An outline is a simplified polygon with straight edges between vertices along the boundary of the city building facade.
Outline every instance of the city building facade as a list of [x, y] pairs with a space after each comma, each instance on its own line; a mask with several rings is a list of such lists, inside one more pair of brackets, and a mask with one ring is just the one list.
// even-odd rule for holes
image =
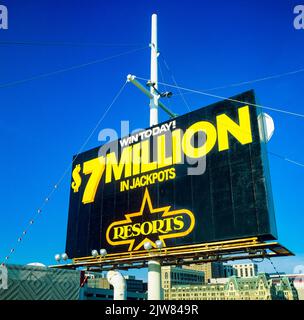
[[192, 264], [183, 266], [184, 269], [194, 270], [203, 272], [204, 273], [205, 283], [209, 283], [211, 279], [217, 278], [221, 278], [225, 277], [225, 275], [223, 263], [219, 262], [207, 262], [209, 263], [197, 264]]
[[253, 277], [245, 277], [241, 278], [234, 276], [227, 279], [227, 281], [220, 281], [216, 283], [217, 279], [213, 279], [212, 283], [200, 285], [176, 285], [167, 290], [167, 294], [166, 296], [168, 300], [295, 300], [298, 298], [288, 278], [282, 278], [279, 284], [274, 283], [267, 274], [263, 273]]
[[238, 276], [236, 277], [246, 278], [253, 277], [257, 276], [258, 272], [258, 268], [257, 264], [253, 263], [249, 263], [245, 264], [233, 264], [232, 267], [234, 271], [234, 275]]
[[[109, 283], [105, 275], [100, 273], [86, 273], [87, 280], [85, 284], [81, 290], [80, 299], [83, 300], [113, 300], [113, 287]], [[129, 275], [124, 276], [126, 283], [126, 290], [127, 300], [143, 300], [147, 299], [147, 284], [142, 280], [136, 279], [135, 276]]]
[[[83, 276], [81, 271], [50, 268], [38, 266], [34, 266], [12, 265], [8, 264], [0, 268], [0, 300], [113, 300], [113, 289], [104, 274], [96, 272], [83, 271]], [[134, 276], [126, 276], [127, 291], [126, 294], [128, 300], [140, 300], [147, 299], [147, 284], [141, 280], [136, 279]]]
[[297, 296], [299, 300], [304, 300], [304, 274], [283, 274], [285, 275], [277, 274], [273, 274], [269, 276], [275, 284], [280, 284], [282, 279], [286, 278], [290, 281], [286, 282], [284, 282], [282, 287], [285, 296], [289, 296], [290, 294], [290, 286], [294, 293], [292, 294], [297, 295]]
[[224, 278], [227, 278], [232, 276], [235, 275], [235, 270], [232, 265], [226, 264], [224, 266], [223, 264], [224, 274]]
[[191, 284], [196, 285], [202, 285], [204, 282], [204, 273], [201, 271], [192, 270], [179, 267], [170, 266], [166, 266], [161, 268], [161, 275], [163, 292], [163, 296], [165, 300], [168, 299], [168, 295], [171, 287], [179, 285], [187, 285]]

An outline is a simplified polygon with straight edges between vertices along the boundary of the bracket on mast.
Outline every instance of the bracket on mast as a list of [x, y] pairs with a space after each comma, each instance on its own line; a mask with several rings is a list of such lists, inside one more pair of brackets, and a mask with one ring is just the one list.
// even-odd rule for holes
[[[153, 99], [153, 96], [151, 92], [144, 87], [141, 83], [136, 80], [136, 76], [134, 75], [129, 74], [127, 77], [127, 82], [131, 82], [134, 85], [148, 97], [150, 98], [148, 99]], [[178, 116], [177, 114], [173, 112], [168, 108], [160, 101], [158, 101], [158, 106], [164, 110], [170, 117], [170, 118], [174, 118]], [[161, 96], [160, 94], [159, 96]]]

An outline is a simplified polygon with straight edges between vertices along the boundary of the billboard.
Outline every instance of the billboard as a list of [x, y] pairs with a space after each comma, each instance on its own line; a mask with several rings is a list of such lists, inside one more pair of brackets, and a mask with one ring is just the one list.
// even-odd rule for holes
[[144, 250], [144, 243], [149, 242], [156, 248], [155, 241], [160, 239], [166, 248], [200, 244], [211, 242], [238, 239], [257, 236], [264, 241], [277, 238], [266, 148], [263, 138], [263, 120], [260, 109], [251, 105], [255, 103], [254, 91], [248, 91], [232, 98], [199, 109], [147, 129], [132, 134], [97, 148], [79, 154], [73, 162], [66, 248], [67, 255], [72, 258], [90, 256], [93, 249], [106, 249], [108, 253], [123, 253]]

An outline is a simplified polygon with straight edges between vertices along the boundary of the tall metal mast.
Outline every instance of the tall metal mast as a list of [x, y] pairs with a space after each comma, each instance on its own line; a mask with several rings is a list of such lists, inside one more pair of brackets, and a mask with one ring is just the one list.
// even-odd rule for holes
[[152, 17], [151, 38], [150, 48], [151, 46], [151, 60], [150, 79], [151, 81], [154, 85], [150, 87], [150, 93], [152, 94], [152, 98], [150, 100], [150, 126], [153, 126], [158, 124], [158, 104], [159, 96], [155, 89], [157, 90], [158, 88], [158, 55], [157, 32], [157, 15], [153, 13]]
[[[151, 61], [150, 80], [153, 84], [150, 88], [150, 92], [152, 96], [150, 100], [150, 126], [158, 125], [158, 106], [159, 94], [155, 91], [158, 90], [158, 67], [157, 32], [157, 14], [152, 14], [151, 41], [150, 45], [151, 47]], [[159, 260], [152, 260], [148, 261], [148, 300], [161, 300], [161, 266]]]
[[[136, 76], [129, 74], [127, 77], [127, 81], [130, 82], [143, 92], [150, 100], [150, 126], [158, 125], [158, 107], [161, 107], [171, 118], [175, 118], [177, 115], [167, 108], [159, 99], [161, 97], [169, 97], [173, 94], [170, 92], [160, 93], [158, 90], [158, 60], [159, 52], [158, 54], [157, 33], [157, 15], [153, 13], [152, 17], [151, 38], [150, 48], [151, 46], [151, 66], [150, 73], [151, 71], [150, 80], [147, 84], [150, 88], [150, 91], [146, 88], [140, 83], [136, 80]], [[162, 300], [161, 275], [161, 265], [160, 261], [156, 258], [152, 258], [148, 262], [148, 300]], [[148, 242], [147, 244], [152, 247], [151, 248], [144, 246], [146, 250], [150, 250], [153, 246]]]
[[158, 90], [158, 56], [159, 56], [157, 40], [157, 15], [153, 13], [152, 17], [151, 38], [150, 48], [151, 46], [151, 55], [150, 80], [146, 85], [150, 87], [150, 91], [144, 86], [136, 80], [136, 76], [131, 74], [127, 75], [127, 81], [131, 83], [135, 86], [147, 96], [150, 100], [150, 126], [158, 125], [158, 106], [172, 118], [176, 118], [177, 114], [173, 112], [160, 101], [160, 97], [169, 97], [173, 94], [170, 92], [160, 93]]

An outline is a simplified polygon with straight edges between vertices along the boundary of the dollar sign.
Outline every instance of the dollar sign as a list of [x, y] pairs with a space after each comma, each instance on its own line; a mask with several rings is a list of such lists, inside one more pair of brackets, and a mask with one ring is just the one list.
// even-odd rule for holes
[[79, 188], [82, 182], [81, 176], [80, 175], [81, 167], [78, 163], [74, 169], [72, 173], [73, 181], [71, 185], [72, 188], [74, 192], [75, 193], [79, 191]]

